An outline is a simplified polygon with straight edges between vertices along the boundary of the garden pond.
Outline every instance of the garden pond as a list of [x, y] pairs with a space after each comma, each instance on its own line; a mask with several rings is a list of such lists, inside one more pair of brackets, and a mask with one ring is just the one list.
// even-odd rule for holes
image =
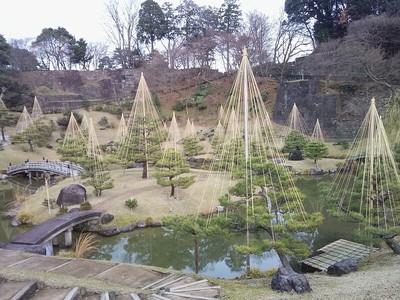
[[[194, 239], [190, 237], [183, 238], [175, 236], [173, 232], [161, 227], [140, 229], [128, 233], [124, 233], [111, 237], [96, 236], [99, 241], [99, 249], [88, 258], [154, 266], [194, 273], [195, 267], [194, 259], [195, 247]], [[246, 235], [239, 233], [228, 239], [217, 237], [213, 237], [199, 240], [198, 274], [207, 276], [225, 278], [235, 278], [240, 276], [245, 272], [246, 264], [246, 257], [235, 251], [233, 247], [236, 244], [245, 244]], [[352, 232], [356, 225], [336, 219], [325, 212], [321, 203], [318, 199], [318, 183], [322, 181], [331, 181], [334, 175], [326, 175], [322, 176], [306, 176], [298, 179], [297, 186], [306, 196], [307, 200], [305, 204], [307, 210], [314, 211], [322, 210], [325, 217], [324, 221], [313, 235], [301, 237], [309, 243], [312, 252], [338, 239], [352, 239]], [[259, 255], [250, 255], [251, 267], [261, 270], [265, 270], [278, 267], [280, 263], [275, 251], [269, 251]], [[0, 243], [6, 243], [27, 228], [15, 228], [10, 225], [10, 220], [0, 219]], [[13, 182], [3, 182], [0, 186], [0, 212], [4, 211], [13, 194]], [[298, 267], [297, 263], [293, 261], [294, 268]], [[41, 184], [37, 181], [36, 186]]]

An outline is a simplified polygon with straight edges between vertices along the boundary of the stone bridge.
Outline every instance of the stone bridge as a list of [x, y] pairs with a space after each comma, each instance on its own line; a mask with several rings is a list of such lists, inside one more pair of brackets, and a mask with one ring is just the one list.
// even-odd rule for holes
[[44, 161], [30, 162], [25, 162], [21, 164], [15, 165], [9, 165], [7, 169], [7, 175], [10, 176], [16, 175], [22, 173], [28, 174], [30, 178], [33, 172], [48, 173], [63, 176], [71, 176], [69, 175], [75, 176], [79, 174], [79, 172], [83, 172], [85, 170], [81, 166], [67, 162], [56, 161], [42, 160]]

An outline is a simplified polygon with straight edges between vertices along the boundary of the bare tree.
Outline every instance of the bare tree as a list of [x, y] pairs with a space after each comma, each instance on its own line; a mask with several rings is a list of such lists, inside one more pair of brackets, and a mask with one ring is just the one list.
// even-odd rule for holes
[[249, 43], [247, 47], [249, 51], [249, 59], [252, 65], [267, 65], [268, 60], [270, 60], [272, 53], [272, 25], [266, 15], [257, 11], [252, 11], [246, 15], [247, 21], [247, 26], [245, 31], [249, 39]]
[[90, 65], [96, 70], [99, 66], [100, 60], [108, 55], [108, 45], [104, 43], [99, 42], [97, 43], [89, 43], [87, 50], [88, 55], [92, 56], [92, 61], [91, 59]]
[[289, 65], [290, 62], [299, 57], [308, 54], [312, 51], [312, 42], [304, 32], [304, 26], [298, 23], [293, 22], [286, 19], [283, 12], [282, 12], [278, 21], [278, 26], [276, 32], [276, 36], [274, 44], [273, 58], [273, 62], [279, 65], [280, 69], [280, 73], [281, 81], [283, 80], [283, 76], [285, 71]]
[[137, 47], [136, 27], [138, 20], [139, 5], [137, 4], [136, 0], [129, 0], [120, 6], [120, 1], [114, 0], [110, 0], [106, 4], [106, 11], [108, 19], [105, 23], [104, 26], [106, 33], [110, 41], [119, 52], [126, 54], [121, 59], [121, 66], [125, 69], [134, 67], [133, 56], [134, 51]]

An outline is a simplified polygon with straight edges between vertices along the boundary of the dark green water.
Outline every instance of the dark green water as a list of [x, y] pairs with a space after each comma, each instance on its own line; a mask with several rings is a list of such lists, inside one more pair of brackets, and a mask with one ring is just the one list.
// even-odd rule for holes
[[[173, 233], [162, 228], [147, 228], [106, 238], [98, 236], [101, 245], [99, 251], [92, 254], [90, 258], [155, 266], [190, 272], [194, 272], [194, 240], [190, 238], [177, 238]], [[215, 277], [228, 278], [234, 278], [244, 273], [245, 269], [245, 256], [239, 254], [232, 249], [234, 244], [245, 244], [245, 235], [239, 233], [232, 239], [226, 239], [217, 237], [199, 240], [199, 274]], [[325, 219], [313, 236], [299, 236], [308, 242], [313, 252], [329, 243], [341, 238], [352, 239], [351, 233], [355, 225], [344, 222], [325, 214]], [[318, 182], [334, 180], [328, 175], [319, 177], [304, 177], [297, 180], [297, 185], [306, 196], [306, 210], [324, 210], [318, 198]], [[251, 266], [264, 270], [279, 266], [280, 262], [275, 252], [271, 251], [259, 256], [251, 255]], [[19, 233], [20, 229], [12, 228], [9, 224], [9, 220], [0, 220], [0, 242], [7, 242]], [[6, 203], [12, 192], [5, 192], [2, 199], [0, 195], [0, 203]], [[3, 204], [0, 209], [4, 208]]]

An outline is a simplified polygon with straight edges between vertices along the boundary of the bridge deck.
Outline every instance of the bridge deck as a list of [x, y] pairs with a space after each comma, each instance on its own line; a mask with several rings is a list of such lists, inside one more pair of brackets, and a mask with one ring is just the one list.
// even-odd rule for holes
[[69, 228], [78, 224], [92, 220], [100, 216], [102, 213], [101, 211], [89, 210], [87, 211], [79, 211], [71, 213], [62, 214], [39, 224], [24, 232], [12, 240], [11, 244], [38, 245], [48, 241], [48, 240]]

